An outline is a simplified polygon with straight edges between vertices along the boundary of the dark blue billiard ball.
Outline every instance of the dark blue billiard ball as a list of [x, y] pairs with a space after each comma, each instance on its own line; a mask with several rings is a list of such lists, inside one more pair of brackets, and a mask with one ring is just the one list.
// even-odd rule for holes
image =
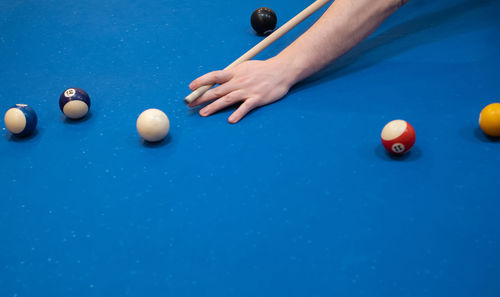
[[273, 10], [269, 8], [265, 7], [261, 7], [254, 11], [251, 16], [251, 25], [258, 35], [266, 35], [270, 33], [275, 29], [277, 22], [277, 17]]
[[28, 135], [32, 133], [35, 129], [37, 125], [37, 116], [35, 112], [32, 108], [25, 104], [17, 104], [5, 112], [4, 121], [7, 128], [12, 134], [23, 137]]
[[59, 100], [59, 105], [61, 110], [68, 118], [75, 119], [79, 119], [85, 116], [88, 112], [90, 108], [91, 103], [89, 95], [83, 90], [79, 88], [69, 88], [62, 93]]

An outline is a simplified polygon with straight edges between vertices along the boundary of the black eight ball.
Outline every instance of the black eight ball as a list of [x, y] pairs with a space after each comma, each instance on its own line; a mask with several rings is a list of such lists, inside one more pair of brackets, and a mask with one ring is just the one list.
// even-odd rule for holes
[[277, 22], [277, 17], [273, 10], [269, 8], [265, 7], [261, 7], [254, 11], [251, 16], [251, 24], [254, 30], [260, 35], [264, 35], [268, 34], [274, 30], [276, 26]]

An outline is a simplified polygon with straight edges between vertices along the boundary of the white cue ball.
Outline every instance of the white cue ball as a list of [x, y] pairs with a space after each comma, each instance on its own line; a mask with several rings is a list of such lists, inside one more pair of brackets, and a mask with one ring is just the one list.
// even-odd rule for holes
[[137, 120], [136, 124], [138, 132], [144, 140], [151, 142], [155, 142], [163, 140], [169, 131], [170, 125], [169, 120], [165, 113], [158, 109], [147, 109], [140, 114]]

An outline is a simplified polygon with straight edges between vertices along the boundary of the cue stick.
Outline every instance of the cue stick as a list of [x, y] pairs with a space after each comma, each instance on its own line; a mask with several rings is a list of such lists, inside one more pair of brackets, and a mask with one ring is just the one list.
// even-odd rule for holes
[[[251, 59], [259, 53], [284, 35], [311, 15], [317, 11], [331, 0], [317, 0], [278, 29], [252, 48], [247, 52], [224, 69], [224, 70], [228, 70], [243, 62]], [[204, 93], [215, 85], [206, 85], [202, 86], [195, 90], [184, 99], [185, 103], [188, 104], [194, 101], [204, 94]]]

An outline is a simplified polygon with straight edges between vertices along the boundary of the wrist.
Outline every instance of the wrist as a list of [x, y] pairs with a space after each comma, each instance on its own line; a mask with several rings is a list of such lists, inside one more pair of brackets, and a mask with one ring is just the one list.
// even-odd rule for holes
[[306, 77], [304, 77], [305, 68], [299, 60], [293, 57], [289, 57], [281, 53], [276, 56], [269, 59], [269, 61], [273, 64], [273, 68], [277, 69], [278, 73], [282, 78], [283, 82], [289, 89], [294, 85]]

